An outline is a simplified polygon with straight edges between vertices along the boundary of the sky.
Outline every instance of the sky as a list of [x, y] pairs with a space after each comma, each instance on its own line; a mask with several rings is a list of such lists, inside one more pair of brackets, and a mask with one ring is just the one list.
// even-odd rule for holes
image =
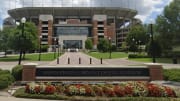
[[[154, 20], [155, 22], [156, 17], [162, 13], [164, 7], [174, 0], [0, 0], [0, 28], [2, 28], [3, 19], [7, 17], [8, 17], [7, 10], [17, 8], [30, 6], [37, 7], [41, 6], [46, 7], [52, 6], [53, 5], [54, 7], [69, 6], [76, 6], [81, 5], [90, 6], [94, 5], [94, 6], [98, 5], [105, 6], [111, 6], [129, 8], [135, 9], [139, 12], [138, 13], [135, 17], [141, 19], [142, 22], [145, 23], [150, 23], [151, 20]], [[105, 3], [106, 2], [108, 3]]]

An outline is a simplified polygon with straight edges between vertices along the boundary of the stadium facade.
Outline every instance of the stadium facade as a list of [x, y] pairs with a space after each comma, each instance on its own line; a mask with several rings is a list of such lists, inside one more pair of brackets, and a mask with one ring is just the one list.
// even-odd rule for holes
[[[17, 21], [20, 21], [21, 18], [24, 17], [29, 21], [33, 22], [37, 25], [38, 29], [38, 36], [42, 36], [41, 43], [41, 44], [48, 45], [52, 48], [55, 43], [55, 39], [58, 38], [60, 43], [61, 47], [66, 49], [69, 48], [75, 48], [84, 49], [85, 47], [85, 41], [88, 37], [92, 39], [94, 48], [96, 49], [97, 47], [98, 40], [101, 38], [111, 38], [111, 42], [117, 46], [118, 47], [120, 47], [122, 43], [125, 39], [127, 33], [132, 25], [136, 24], [139, 21], [133, 17], [138, 13], [135, 9], [122, 7], [118, 7], [118, 5], [113, 6], [113, 5], [109, 6], [109, 5], [105, 3], [107, 5], [100, 5], [102, 6], [97, 5], [89, 6], [90, 5], [76, 6], [72, 6], [74, 5], [69, 6], [65, 5], [65, 6], [61, 5], [61, 7], [25, 7], [13, 9], [9, 10], [8, 12], [11, 17]], [[129, 23], [128, 27], [125, 23]]]

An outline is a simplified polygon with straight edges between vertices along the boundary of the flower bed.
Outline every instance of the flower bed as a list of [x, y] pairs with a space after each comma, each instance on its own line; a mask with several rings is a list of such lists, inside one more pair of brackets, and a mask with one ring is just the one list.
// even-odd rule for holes
[[113, 97], [139, 97], [137, 96], [146, 97], [176, 97], [174, 90], [169, 87], [150, 83], [142, 82], [122, 82], [118, 84], [98, 84], [94, 85], [88, 84], [72, 84], [66, 85], [62, 84], [56, 85], [52, 85], [49, 83], [45, 84], [43, 83], [39, 84], [33, 83], [27, 84], [25, 88], [25, 93], [34, 94], [58, 94], [70, 96], [94, 96]]

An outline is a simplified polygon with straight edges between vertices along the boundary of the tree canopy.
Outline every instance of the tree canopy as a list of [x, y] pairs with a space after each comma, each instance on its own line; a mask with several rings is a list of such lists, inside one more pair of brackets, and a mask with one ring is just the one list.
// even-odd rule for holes
[[26, 51], [31, 51], [37, 49], [38, 43], [38, 39], [37, 28], [34, 23], [30, 22], [26, 22], [24, 28], [24, 32], [22, 35], [22, 26], [23, 28], [22, 24], [18, 26], [15, 28], [4, 28], [3, 31], [0, 32], [0, 48], [4, 51], [6, 52], [7, 49], [10, 49], [15, 51], [19, 51], [21, 48], [25, 54]]
[[130, 51], [137, 51], [137, 45], [144, 45], [148, 42], [149, 38], [147, 34], [146, 35], [146, 30], [145, 29], [142, 25], [138, 24], [140, 25], [136, 25], [131, 28], [127, 36], [126, 41], [126, 42], [129, 47]]
[[180, 0], [173, 0], [169, 5], [165, 7], [163, 13], [157, 17], [156, 22], [156, 26], [157, 26], [156, 30], [159, 34], [160, 43], [161, 43], [163, 51], [172, 51], [173, 46], [179, 45], [180, 41]]
[[93, 48], [93, 44], [91, 39], [88, 38], [85, 42], [85, 48], [89, 50], [91, 50]]

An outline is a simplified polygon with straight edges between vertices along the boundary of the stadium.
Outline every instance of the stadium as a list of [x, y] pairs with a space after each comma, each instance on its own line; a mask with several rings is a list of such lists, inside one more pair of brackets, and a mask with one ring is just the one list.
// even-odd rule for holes
[[[127, 33], [131, 27], [133, 25], [139, 22], [139, 20], [134, 18], [137, 13], [137, 11], [134, 6], [127, 3], [126, 5], [122, 5], [123, 1], [119, 0], [104, 0], [103, 2], [99, 3], [94, 0], [90, 1], [88, 0], [82, 1], [84, 2], [79, 2], [76, 0], [77, 2], [70, 2], [73, 0], [66, 0], [67, 2], [61, 0], [59, 0], [63, 2], [51, 2], [51, 5], [45, 6], [44, 5], [40, 6], [36, 5], [35, 7], [35, 2], [32, 2], [32, 6], [27, 7], [25, 6], [20, 8], [10, 9], [7, 13], [16, 21], [20, 21], [21, 18], [24, 17], [29, 21], [33, 22], [37, 25], [38, 29], [38, 35], [41, 36], [41, 44], [45, 45], [49, 45], [49, 47], [53, 47], [54, 44], [55, 46], [55, 40], [57, 37], [59, 41], [62, 48], [66, 49], [70, 48], [74, 48], [85, 49], [85, 42], [87, 38], [88, 38], [92, 39], [93, 43], [93, 48], [96, 49], [98, 41], [100, 38], [104, 38], [111, 39], [112, 44], [116, 45], [117, 47], [121, 47], [122, 43], [125, 39]], [[127, 25], [128, 22], [128, 27]]]

